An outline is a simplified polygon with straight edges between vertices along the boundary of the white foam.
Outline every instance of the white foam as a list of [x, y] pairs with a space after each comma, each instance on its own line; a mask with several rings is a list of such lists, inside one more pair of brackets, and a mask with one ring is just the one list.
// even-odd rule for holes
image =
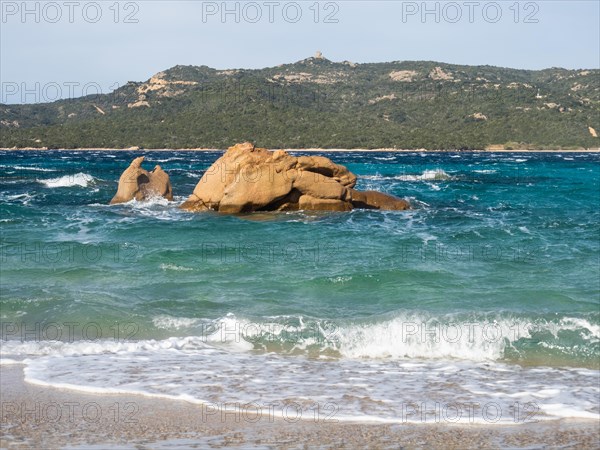
[[152, 321], [155, 327], [163, 329], [171, 330], [175, 330], [183, 328], [189, 328], [194, 326], [200, 323], [200, 319], [190, 318], [183, 318], [164, 315], [153, 317]]
[[585, 411], [562, 403], [550, 404], [540, 403], [540, 410], [548, 415], [563, 418], [576, 418], [583, 419], [600, 420], [600, 416], [597, 412]]
[[163, 162], [182, 161], [186, 161], [187, 159], [180, 157], [172, 157], [170, 158], [154, 159], [149, 162], [158, 162], [165, 163]]
[[437, 236], [435, 236], [426, 232], [421, 232], [416, 234], [417, 237], [421, 239], [424, 245], [427, 246], [430, 240], [431, 241], [436, 241], [438, 240]]
[[363, 179], [376, 181], [380, 181], [392, 179], [394, 178], [390, 177], [386, 177], [379, 174], [374, 174], [376, 175], [361, 175], [360, 178]]
[[79, 172], [79, 173], [73, 174], [51, 179], [38, 179], [37, 181], [45, 185], [49, 188], [72, 187], [77, 186], [82, 187], [86, 187], [90, 184], [94, 182], [94, 177], [88, 174]]
[[584, 339], [596, 342], [600, 341], [600, 325], [591, 324], [587, 319], [579, 318], [566, 317], [561, 319], [558, 325], [554, 327], [549, 327], [555, 337], [557, 336], [560, 330], [581, 331], [580, 336]]
[[189, 267], [174, 265], [176, 264], [166, 264], [164, 263], [160, 265], [161, 270], [166, 271], [170, 270], [171, 271], [192, 271], [195, 269]]
[[[466, 408], [458, 423], [515, 424], [515, 403], [522, 405], [522, 417], [538, 420], [569, 418], [599, 420], [599, 370], [576, 368], [525, 367], [503, 363], [505, 350], [522, 338], [534, 338], [539, 331], [558, 336], [565, 330], [575, 331], [590, 342], [600, 337], [600, 327], [583, 318], [567, 317], [557, 321], [539, 320], [532, 324], [525, 320], [506, 317], [475, 318], [456, 315], [433, 317], [421, 312], [399, 312], [393, 319], [335, 323], [301, 316], [271, 316], [256, 322], [230, 314], [214, 320], [164, 315], [153, 317], [155, 327], [175, 332], [189, 327], [198, 335], [159, 340], [123, 341], [29, 342], [3, 341], [0, 350], [2, 364], [25, 364], [26, 380], [31, 383], [101, 393], [131, 393], [201, 403], [249, 403], [260, 399], [264, 403], [335, 404], [338, 410], [333, 419], [353, 421], [433, 423], [435, 418], [416, 410], [425, 404], [425, 411], [435, 411], [436, 405], [481, 404], [475, 417], [468, 417]], [[493, 422], [482, 412], [485, 404], [501, 411], [501, 417]], [[307, 358], [316, 348], [322, 358]]]
[[379, 174], [371, 175], [364, 175], [359, 178], [370, 180], [379, 181], [388, 180], [411, 181], [444, 181], [451, 180], [453, 177], [441, 169], [436, 169], [434, 170], [425, 170], [420, 174], [405, 174], [389, 176], [384, 176]]
[[335, 284], [340, 283], [345, 283], [352, 280], [352, 276], [339, 276], [335, 277], [329, 277], [328, 280]]
[[107, 353], [130, 353], [140, 351], [155, 351], [175, 348], [184, 351], [206, 345], [201, 337], [193, 337], [177, 338], [173, 337], [165, 340], [150, 340], [132, 341], [110, 340], [80, 341], [67, 342], [61, 341], [19, 341], [13, 340], [3, 341], [0, 350], [0, 356], [36, 357], [45, 356], [62, 358], [71, 356], [94, 355], [99, 355]]
[[0, 165], [0, 167], [15, 170], [35, 171], [40, 172], [55, 172], [58, 170], [54, 169], [44, 168], [32, 166], [23, 166], [17, 165], [13, 166], [9, 165]]
[[121, 205], [132, 207], [136, 209], [147, 209], [151, 208], [155, 206], [168, 206], [172, 203], [165, 198], [161, 196], [151, 196], [146, 199], [142, 201], [140, 201], [133, 199], [127, 202], [119, 204]]
[[522, 232], [526, 234], [531, 234], [531, 232], [528, 228], [524, 226], [520, 226], [518, 229]]
[[[46, 357], [26, 361], [25, 378], [27, 382], [94, 393], [137, 394], [196, 403], [211, 403], [219, 409], [235, 409], [235, 405], [260, 405], [280, 418], [290, 404], [295, 405], [294, 418], [300, 409], [302, 419], [314, 420], [315, 404], [319, 405], [319, 419], [330, 418], [334, 420], [391, 423], [485, 423], [489, 425], [515, 424], [567, 417], [598, 420], [598, 391], [596, 387], [598, 372], [581, 373], [572, 369], [535, 369], [496, 363], [472, 363], [452, 361], [322, 360], [247, 352], [231, 352], [207, 346], [179, 348], [170, 344], [161, 349], [158, 343], [127, 353], [109, 353], [80, 356]], [[460, 418], [453, 412], [461, 409]]]
[[[112, 205], [92, 204], [91, 206], [106, 208], [106, 207], [119, 209], [126, 208], [133, 210], [137, 214], [159, 220], [180, 222], [193, 220], [193, 215], [187, 214], [178, 208], [185, 198], [181, 197], [175, 197], [174, 201], [170, 201], [165, 198], [158, 196], [154, 196], [147, 199], [140, 201], [133, 199], [128, 202]], [[167, 264], [162, 270], [177, 270]]]
[[3, 197], [3, 200], [8, 201], [17, 201], [23, 204], [24, 205], [28, 205], [30, 202], [35, 196], [28, 193], [17, 194], [13, 195], [6, 195], [6, 196], [2, 193], [0, 196]]
[[341, 355], [351, 358], [425, 358], [432, 359], [455, 358], [474, 361], [492, 361], [502, 359], [507, 346], [512, 341], [521, 337], [513, 323], [482, 322], [471, 325], [456, 323], [442, 324], [425, 316], [416, 314], [402, 316], [385, 322], [374, 324], [360, 324], [340, 328], [336, 336]]
[[[575, 331], [583, 341], [594, 343], [600, 341], [600, 327], [583, 318], [567, 317], [558, 321], [538, 320], [532, 322], [525, 319], [502, 317], [479, 318], [453, 315], [437, 316], [415, 312], [404, 312], [391, 319], [337, 323], [300, 316], [274, 316], [257, 322], [230, 314], [214, 320], [166, 315], [154, 316], [153, 323], [157, 328], [174, 330], [195, 327], [200, 336], [174, 339], [170, 341], [107, 342], [32, 342], [4, 341], [0, 355], [11, 357], [50, 355], [96, 354], [105, 351], [115, 352], [159, 348], [165, 345], [181, 348], [205, 343], [233, 350], [275, 349], [282, 354], [293, 350], [313, 348], [321, 353], [333, 352], [344, 358], [355, 359], [417, 358], [434, 359], [452, 358], [468, 361], [499, 361], [504, 359], [506, 350], [523, 338], [536, 340], [545, 333], [549, 333], [557, 340], [563, 331]], [[351, 276], [330, 277], [329, 282], [344, 284], [352, 280]], [[558, 345], [551, 340], [538, 342], [539, 347]], [[568, 351], [569, 347], [563, 345], [560, 349]]]
[[264, 332], [264, 325], [255, 324], [248, 320], [242, 319], [237, 319], [233, 314], [230, 314], [218, 320], [206, 329], [205, 338], [207, 342], [213, 345], [218, 345], [234, 351], [250, 351], [254, 349], [254, 344], [250, 342], [261, 336]]
[[400, 175], [393, 178], [403, 181], [422, 181], [426, 180], [439, 181], [446, 181], [451, 179], [452, 177], [442, 169], [437, 169], [433, 170], [427, 170], [423, 171], [420, 175]]

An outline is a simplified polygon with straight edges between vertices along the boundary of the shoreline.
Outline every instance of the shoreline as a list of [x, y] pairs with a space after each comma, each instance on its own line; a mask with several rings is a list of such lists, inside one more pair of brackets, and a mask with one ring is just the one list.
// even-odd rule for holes
[[24, 365], [1, 365], [0, 370], [0, 391], [3, 400], [2, 409], [0, 447], [12, 449], [31, 448], [71, 448], [95, 446], [99, 448], [132, 448], [136, 445], [150, 445], [154, 448], [196, 448], [255, 447], [298, 448], [298, 441], [311, 447], [328, 448], [437, 448], [460, 449], [534, 447], [550, 445], [558, 447], [597, 448], [600, 441], [600, 432], [595, 421], [558, 420], [512, 425], [449, 424], [376, 424], [356, 422], [318, 422], [310, 420], [288, 421], [278, 418], [246, 419], [230, 414], [224, 416], [203, 414], [203, 407], [183, 401], [161, 399], [129, 394], [96, 394], [31, 384], [24, 381]]
[[[371, 152], [376, 153], [600, 153], [600, 148], [559, 150], [547, 149], [537, 149], [533, 150], [519, 149], [513, 149], [511, 150], [503, 149], [456, 150], [454, 149], [446, 150], [414, 149], [400, 149], [386, 148], [370, 149], [308, 148], [284, 148], [283, 150], [290, 152], [331, 153], [367, 153]], [[25, 147], [21, 148], [0, 148], [0, 151], [61, 151], [84, 152], [90, 151], [131, 152], [223, 152], [227, 149], [203, 148], [154, 149], [144, 148], [87, 148], [65, 149], [52, 149], [44, 148]], [[279, 150], [279, 148], [268, 149], [271, 150]]]

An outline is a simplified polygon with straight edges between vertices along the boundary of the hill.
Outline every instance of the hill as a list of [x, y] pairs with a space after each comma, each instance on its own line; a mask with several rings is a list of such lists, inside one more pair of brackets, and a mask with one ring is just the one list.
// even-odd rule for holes
[[447, 149], [518, 148], [592, 148], [600, 146], [600, 139], [592, 135], [600, 129], [600, 70], [569, 70], [557, 68], [533, 71], [485, 66], [465, 66], [431, 62], [400, 62], [357, 64], [349, 62], [332, 62], [319, 55], [295, 63], [254, 70], [218, 70], [203, 66], [177, 66], [155, 75], [145, 82], [130, 82], [111, 93], [40, 104], [0, 105], [0, 147], [81, 148], [124, 148], [135, 146], [146, 148], [224, 148], [250, 139], [264, 148], [406, 148]]

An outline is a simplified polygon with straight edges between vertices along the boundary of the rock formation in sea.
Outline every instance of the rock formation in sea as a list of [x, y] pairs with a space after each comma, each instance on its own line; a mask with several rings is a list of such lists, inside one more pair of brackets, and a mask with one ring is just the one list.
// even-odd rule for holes
[[158, 165], [150, 172], [142, 168], [141, 165], [144, 160], [144, 155], [134, 159], [128, 168], [122, 174], [119, 180], [118, 189], [110, 204], [122, 203], [135, 199], [139, 201], [146, 200], [153, 197], [163, 197], [169, 200], [173, 200], [172, 189], [168, 174]]
[[345, 167], [334, 163], [328, 158], [321, 156], [293, 156], [282, 150], [270, 151], [247, 142], [232, 147], [207, 170], [188, 199], [180, 206], [184, 209], [192, 212], [212, 210], [228, 214], [262, 211], [316, 210], [329, 211], [349, 211], [355, 208], [398, 210], [410, 209], [410, 205], [405, 200], [389, 195], [372, 191], [361, 192], [353, 189], [356, 183], [356, 176]]

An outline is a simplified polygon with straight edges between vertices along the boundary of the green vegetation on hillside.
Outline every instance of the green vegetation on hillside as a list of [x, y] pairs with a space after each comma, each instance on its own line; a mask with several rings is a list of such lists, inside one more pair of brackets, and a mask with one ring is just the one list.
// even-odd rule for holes
[[225, 148], [237, 142], [251, 140], [264, 147], [279, 148], [377, 148], [480, 149], [492, 146], [511, 148], [591, 148], [600, 146], [600, 139], [593, 136], [590, 127], [600, 133], [600, 70], [576, 70], [554, 69], [530, 71], [483, 66], [462, 66], [430, 62], [398, 62], [369, 64], [335, 63], [325, 59], [310, 58], [296, 63], [263, 69], [220, 71], [206, 67], [178, 66], [156, 75], [144, 83], [130, 83], [109, 94], [32, 105], [0, 105], [0, 147], [81, 148], [124, 148], [134, 146], [146, 148]]

